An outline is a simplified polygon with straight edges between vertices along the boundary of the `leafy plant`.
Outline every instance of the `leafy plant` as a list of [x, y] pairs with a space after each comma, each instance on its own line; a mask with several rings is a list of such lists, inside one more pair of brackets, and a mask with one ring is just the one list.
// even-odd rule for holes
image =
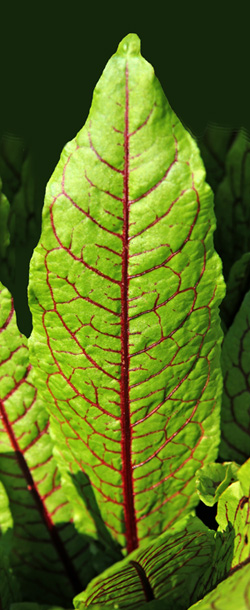
[[[2, 281], [14, 239], [9, 218], [19, 218], [19, 206], [2, 194], [0, 209], [2, 275], [0, 319], [0, 410], [1, 416], [0, 473], [1, 525], [0, 597], [3, 610], [36, 610], [63, 607], [87, 608], [187, 609], [194, 604], [208, 609], [216, 600], [227, 600], [228, 592], [234, 590], [236, 572], [241, 574], [238, 593], [246, 602], [249, 554], [249, 482], [250, 478], [248, 269], [249, 263], [247, 232], [249, 217], [247, 181], [248, 144], [241, 133], [213, 142], [214, 129], [201, 146], [206, 164], [207, 141], [213, 154], [217, 147], [224, 164], [207, 175], [215, 190], [216, 214], [223, 224], [224, 193], [228, 193], [228, 173], [236, 172], [235, 185], [239, 189], [240, 211], [233, 216], [240, 259], [233, 257], [230, 242], [222, 246], [228, 278], [226, 299], [221, 261], [212, 244], [215, 225], [212, 190], [207, 181], [198, 145], [173, 112], [149, 63], [141, 57], [139, 38], [129, 33], [109, 61], [95, 89], [89, 118], [74, 140], [67, 144], [46, 189], [41, 236], [30, 263], [29, 301], [34, 328], [28, 341], [16, 324], [13, 299]], [[199, 501], [208, 506], [217, 505], [217, 531], [211, 529], [194, 513]], [[237, 176], [244, 165], [245, 181], [238, 184]], [[219, 306], [225, 335], [220, 363], [222, 335]], [[3, 185], [7, 183], [2, 163]], [[24, 229], [20, 223], [20, 243]]]

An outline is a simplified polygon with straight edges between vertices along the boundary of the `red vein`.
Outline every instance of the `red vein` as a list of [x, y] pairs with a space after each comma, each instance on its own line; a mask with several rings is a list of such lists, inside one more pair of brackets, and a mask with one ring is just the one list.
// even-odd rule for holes
[[121, 398], [121, 434], [122, 456], [122, 476], [124, 500], [124, 511], [128, 554], [138, 547], [138, 541], [136, 527], [132, 474], [131, 455], [131, 432], [129, 402], [129, 359], [128, 346], [129, 340], [128, 317], [128, 257], [129, 259], [128, 249], [129, 205], [128, 207], [129, 189], [129, 115], [128, 68], [126, 65], [126, 94], [125, 117], [124, 140], [124, 177], [123, 204], [122, 267], [121, 294], [121, 376], [120, 384]]

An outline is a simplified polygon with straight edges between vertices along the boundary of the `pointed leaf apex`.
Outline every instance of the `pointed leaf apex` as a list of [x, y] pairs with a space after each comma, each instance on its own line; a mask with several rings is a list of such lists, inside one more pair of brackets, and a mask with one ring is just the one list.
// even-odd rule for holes
[[131, 33], [126, 36], [126, 37], [122, 39], [118, 46], [117, 53], [124, 56], [136, 56], [140, 55], [141, 46], [141, 42], [140, 39], [137, 34]]

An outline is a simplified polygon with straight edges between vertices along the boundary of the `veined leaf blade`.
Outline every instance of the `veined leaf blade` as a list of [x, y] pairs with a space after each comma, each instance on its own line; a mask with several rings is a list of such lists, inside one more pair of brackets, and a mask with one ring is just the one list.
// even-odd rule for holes
[[221, 422], [221, 437], [220, 454], [221, 458], [226, 460], [233, 459], [239, 463], [243, 463], [246, 459], [250, 457], [250, 418], [249, 409], [250, 395], [249, 384], [250, 362], [250, 316], [249, 312], [250, 302], [250, 291], [248, 291], [244, 298], [240, 308], [234, 319], [233, 323], [224, 339], [222, 351], [222, 369], [224, 381], [224, 385], [222, 399]]
[[[29, 295], [34, 328], [30, 341], [32, 360], [38, 383], [50, 412], [53, 436], [61, 462], [60, 466], [67, 480], [82, 478], [83, 500], [83, 524], [92, 535], [110, 536], [130, 552], [146, 537], [159, 535], [181, 514], [190, 511], [197, 502], [193, 473], [204, 463], [217, 455], [219, 406], [221, 387], [219, 356], [220, 333], [217, 307], [224, 294], [220, 261], [213, 248], [214, 219], [211, 190], [205, 183], [205, 172], [195, 143], [172, 111], [151, 66], [140, 55], [137, 35], [129, 35], [120, 44], [117, 52], [108, 63], [96, 88], [88, 120], [75, 139], [66, 146], [46, 191], [42, 234], [31, 263]], [[86, 504], [92, 516], [94, 527], [86, 516]]]
[[10, 500], [13, 522], [13, 548], [10, 556], [12, 568], [19, 581], [24, 600], [32, 600], [38, 596], [41, 601], [69, 602], [77, 589], [94, 575], [90, 560], [88, 540], [79, 538], [72, 523], [72, 510], [61, 488], [58, 468], [52, 454], [52, 444], [48, 431], [48, 415], [34, 385], [33, 372], [28, 360], [27, 338], [19, 332], [16, 323], [13, 301], [8, 290], [0, 284], [0, 412], [1, 416], [0, 439], [0, 479], [4, 485]]
[[152, 543], [136, 550], [122, 561], [117, 563], [97, 577], [93, 579], [84, 592], [73, 599], [76, 610], [81, 610], [99, 604], [104, 607], [111, 605], [130, 610], [135, 609], [144, 603], [148, 603], [150, 609], [150, 602], [160, 600], [170, 609], [187, 607], [194, 600], [198, 599], [197, 594], [204, 571], [212, 564], [215, 547], [214, 533], [204, 526], [200, 520], [195, 517], [180, 519], [165, 533], [160, 536]]
[[234, 573], [218, 584], [216, 588], [209, 593], [202, 599], [193, 605], [187, 610], [235, 610], [248, 610], [250, 603], [250, 574], [249, 565], [244, 566], [238, 571]]

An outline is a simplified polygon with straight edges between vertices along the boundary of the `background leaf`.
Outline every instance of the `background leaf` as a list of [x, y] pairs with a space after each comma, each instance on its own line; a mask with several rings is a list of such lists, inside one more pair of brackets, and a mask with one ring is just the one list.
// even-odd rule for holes
[[211, 189], [204, 183], [204, 169], [195, 143], [172, 111], [150, 65], [140, 56], [138, 36], [129, 34], [120, 44], [117, 52], [108, 63], [96, 88], [89, 117], [85, 126], [66, 148], [47, 188], [41, 239], [32, 260], [29, 292], [34, 328], [30, 342], [32, 363], [51, 418], [52, 433], [64, 478], [76, 484], [70, 495], [78, 510], [82, 501], [82, 526], [94, 536], [100, 536], [109, 545], [116, 541], [129, 552], [145, 538], [157, 536], [179, 516], [191, 510], [197, 502], [193, 474], [201, 465], [217, 456], [221, 383], [219, 357], [220, 334], [218, 308], [223, 292], [220, 262], [213, 249], [212, 235], [214, 227]]
[[237, 136], [237, 131], [229, 128], [224, 128], [215, 124], [208, 124], [202, 136], [197, 138], [197, 141], [200, 151], [206, 170], [206, 178], [214, 193], [215, 193], [220, 183], [225, 176], [226, 170], [226, 160], [227, 154]]
[[20, 593], [18, 583], [13, 574], [10, 563], [10, 555], [13, 543], [13, 521], [10, 510], [8, 498], [4, 486], [0, 482], [0, 606], [2, 610], [9, 610], [11, 602], [20, 599]]
[[224, 339], [222, 353], [222, 367], [224, 382], [224, 387], [222, 400], [221, 423], [221, 434], [220, 457], [224, 460], [233, 459], [240, 463], [244, 462], [250, 455], [250, 414], [249, 410], [250, 398], [249, 376], [250, 370], [250, 290], [245, 296], [239, 311], [235, 317], [233, 323]]
[[218, 500], [223, 491], [228, 487], [230, 483], [237, 480], [237, 475], [239, 466], [233, 462], [220, 464], [220, 463], [209, 464], [205, 466], [198, 472], [197, 487], [197, 491], [200, 498], [206, 505], [213, 506]]
[[240, 258], [243, 254], [250, 251], [249, 231], [250, 225], [250, 207], [249, 203], [250, 187], [250, 158], [249, 154], [250, 150], [249, 139], [245, 131], [242, 128], [239, 132], [227, 154], [226, 161], [226, 172], [224, 177], [217, 189], [215, 195], [215, 209], [217, 221], [217, 230], [215, 234], [215, 246], [223, 261], [223, 272], [226, 279], [227, 279], [230, 269], [234, 262]]
[[0, 331], [1, 335], [0, 354], [0, 408], [1, 418], [0, 441], [0, 478], [4, 485], [10, 500], [14, 526], [13, 546], [11, 554], [11, 564], [20, 584], [23, 598], [31, 601], [38, 598], [42, 602], [68, 603], [76, 591], [81, 589], [95, 573], [91, 563], [88, 539], [77, 535], [73, 525], [71, 508], [61, 488], [59, 473], [56, 463], [52, 455], [52, 445], [48, 430], [48, 416], [38, 395], [33, 379], [33, 372], [28, 360], [27, 339], [17, 329], [12, 299], [8, 290], [0, 285]]
[[219, 584], [214, 590], [209, 593], [206, 597], [190, 607], [189, 610], [236, 610], [248, 610], [250, 603], [250, 576], [249, 565], [246, 565]]
[[248, 252], [233, 264], [230, 270], [226, 290], [226, 295], [221, 304], [221, 311], [222, 323], [224, 324], [225, 332], [230, 328], [236, 315], [239, 310], [245, 295], [248, 291], [250, 286], [250, 253]]

